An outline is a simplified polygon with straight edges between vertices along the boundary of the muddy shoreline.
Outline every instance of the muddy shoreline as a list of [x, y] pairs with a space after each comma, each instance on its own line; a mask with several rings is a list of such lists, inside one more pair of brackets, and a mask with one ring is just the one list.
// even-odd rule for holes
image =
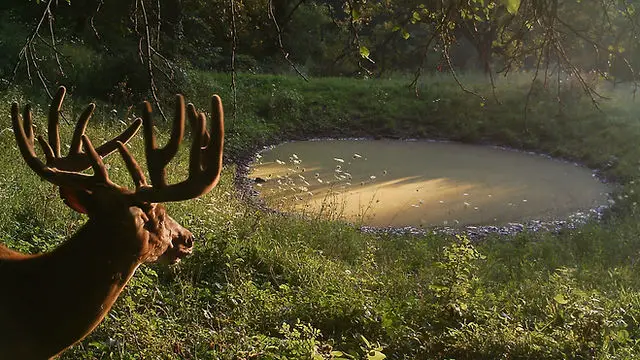
[[[613, 193], [609, 193], [607, 205], [575, 212], [565, 218], [545, 221], [539, 220], [532, 220], [520, 223], [509, 223], [501, 226], [485, 225], [455, 227], [439, 226], [417, 227], [413, 226], [395, 227], [389, 227], [359, 226], [346, 222], [366, 233], [371, 233], [420, 236], [432, 233], [454, 235], [465, 235], [474, 240], [479, 240], [490, 235], [507, 236], [513, 236], [523, 232], [548, 232], [555, 233], [568, 229], [576, 229], [592, 221], [603, 221], [610, 213], [611, 208], [615, 203]], [[236, 168], [234, 179], [236, 189], [242, 200], [247, 202], [251, 206], [263, 211], [281, 216], [303, 216], [298, 214], [285, 212], [269, 207], [259, 195], [259, 191], [254, 188], [254, 180], [248, 177], [251, 165], [261, 151], [285, 142], [295, 141], [330, 140], [378, 140], [383, 138], [397, 140], [412, 141], [461, 142], [442, 138], [435, 138], [431, 139], [370, 136], [361, 137], [323, 136], [294, 136], [283, 139], [279, 138], [272, 141], [265, 141], [261, 144], [256, 144], [233, 157]], [[487, 146], [513, 151], [536, 155], [588, 168], [573, 160], [554, 157], [544, 153], [500, 146], [487, 141], [471, 144]], [[615, 180], [604, 177], [600, 169], [589, 168], [597, 179], [601, 182], [616, 185]]]

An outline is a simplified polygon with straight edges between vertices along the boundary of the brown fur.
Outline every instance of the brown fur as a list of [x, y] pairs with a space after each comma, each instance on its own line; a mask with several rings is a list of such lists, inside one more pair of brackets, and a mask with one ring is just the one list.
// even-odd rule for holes
[[[85, 337], [102, 321], [140, 264], [155, 261], [164, 255], [172, 263], [191, 252], [192, 234], [167, 215], [164, 207], [159, 204], [148, 205], [146, 209], [127, 206], [124, 202], [112, 201], [123, 195], [107, 189], [102, 204], [92, 204], [91, 208], [100, 210], [89, 212], [89, 220], [79, 231], [52, 252], [38, 255], [27, 255], [16, 252], [0, 245], [0, 281], [2, 288], [0, 295], [0, 359], [45, 359], [53, 357]], [[96, 202], [96, 196], [92, 196], [92, 201]]]

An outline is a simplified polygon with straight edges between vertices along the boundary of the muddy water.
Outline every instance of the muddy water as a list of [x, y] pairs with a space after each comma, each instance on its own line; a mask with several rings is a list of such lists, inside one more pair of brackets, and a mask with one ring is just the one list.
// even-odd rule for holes
[[335, 219], [339, 218], [371, 226], [495, 225], [532, 220], [551, 220], [565, 218], [575, 212], [607, 204], [608, 186], [598, 181], [589, 169], [535, 155], [490, 147], [439, 142], [378, 140], [323, 140], [285, 143], [262, 153], [252, 169], [250, 177], [257, 178], [256, 187], [268, 205], [286, 211], [295, 211]]

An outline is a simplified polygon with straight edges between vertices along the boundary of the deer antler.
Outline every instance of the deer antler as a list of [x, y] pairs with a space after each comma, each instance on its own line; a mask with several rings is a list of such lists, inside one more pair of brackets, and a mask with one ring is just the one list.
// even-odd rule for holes
[[[165, 167], [175, 154], [182, 137], [184, 125], [184, 100], [179, 96], [172, 134], [168, 144], [163, 149], [158, 149], [153, 131], [153, 124], [150, 104], [145, 102], [142, 115], [145, 144], [145, 150], [152, 187], [146, 186], [140, 187], [136, 193], [137, 197], [141, 200], [149, 202], [179, 201], [196, 197], [209, 192], [218, 182], [222, 165], [222, 152], [224, 144], [224, 115], [219, 95], [213, 95], [211, 99], [212, 121], [210, 134], [206, 129], [206, 118], [204, 113], [198, 113], [192, 103], [187, 106], [192, 132], [191, 148], [189, 156], [189, 177], [180, 183], [167, 185]], [[121, 146], [121, 151], [123, 158], [131, 155]]]
[[[96, 105], [92, 104], [81, 114], [76, 126], [68, 157], [61, 157], [58, 126], [59, 120], [59, 110], [66, 91], [62, 86], [55, 97], [49, 112], [49, 143], [39, 136], [38, 140], [46, 158], [46, 165], [35, 155], [31, 110], [29, 104], [25, 108], [23, 115], [24, 120], [21, 124], [17, 102], [12, 105], [12, 124], [19, 148], [28, 165], [41, 177], [59, 186], [86, 190], [90, 190], [98, 184], [109, 186], [133, 197], [132, 202], [142, 202], [153, 203], [185, 200], [205, 194], [213, 188], [219, 180], [222, 164], [224, 129], [223, 110], [220, 98], [214, 94], [212, 98], [212, 114], [214, 118], [211, 128], [211, 135], [206, 129], [206, 118], [204, 113], [198, 113], [192, 104], [188, 104], [188, 112], [192, 130], [192, 141], [188, 178], [180, 183], [167, 185], [165, 167], [176, 154], [184, 134], [185, 109], [183, 96], [178, 95], [173, 127], [169, 143], [163, 148], [158, 148], [153, 131], [152, 109], [148, 102], [143, 103], [143, 120], [138, 119], [120, 135], [95, 149], [84, 132]], [[137, 189], [132, 191], [111, 182], [101, 158], [116, 150], [120, 151]], [[148, 185], [142, 170], [124, 144], [138, 131], [141, 121], [144, 129], [145, 150], [152, 186]], [[90, 167], [95, 171], [93, 175], [84, 174], [79, 172]], [[87, 153], [81, 152], [82, 146]]]
[[[118, 148], [118, 143], [126, 143], [136, 134], [141, 124], [141, 119], [136, 119], [124, 132], [94, 150], [84, 133], [88, 122], [95, 108], [95, 104], [91, 103], [83, 112], [78, 119], [73, 136], [71, 146], [67, 156], [62, 158], [60, 150], [59, 114], [66, 90], [62, 85], [58, 90], [50, 106], [48, 122], [48, 143], [42, 136], [38, 136], [38, 140], [46, 159], [46, 165], [37, 156], [34, 149], [34, 139], [31, 106], [26, 105], [23, 114], [23, 122], [20, 121], [19, 108], [18, 104], [14, 102], [11, 110], [13, 131], [20, 151], [28, 166], [43, 178], [59, 186], [67, 186], [87, 188], [91, 183], [96, 182], [94, 178], [104, 171], [94, 168], [94, 177], [80, 172], [101, 162], [99, 158], [107, 156]], [[86, 149], [88, 144], [96, 155], [99, 161], [81, 151], [83, 141]]]
[[[175, 119], [169, 143], [163, 148], [158, 148], [154, 137], [151, 107], [145, 102], [143, 109], [145, 147], [151, 183], [147, 183], [143, 172], [124, 144], [137, 132], [142, 122], [139, 118], [122, 134], [96, 149], [84, 132], [95, 106], [90, 105], [81, 115], [77, 124], [68, 157], [61, 157], [58, 124], [58, 116], [65, 90], [60, 88], [50, 108], [48, 141], [41, 137], [37, 137], [46, 158], [46, 164], [35, 155], [31, 110], [27, 105], [21, 120], [17, 103], [12, 105], [12, 124], [19, 149], [29, 166], [41, 177], [59, 186], [66, 204], [77, 211], [87, 213], [89, 218], [82, 228], [52, 252], [40, 255], [21, 254], [0, 245], [0, 282], [3, 291], [0, 295], [0, 357], [15, 359], [42, 359], [54, 357], [89, 334], [104, 318], [139, 265], [163, 259], [173, 264], [192, 253], [194, 236], [169, 216], [163, 205], [156, 202], [183, 200], [204, 194], [218, 183], [222, 166], [223, 135], [223, 112], [220, 98], [214, 95], [212, 99], [214, 119], [210, 134], [206, 129], [206, 117], [189, 104], [186, 110], [182, 96], [178, 96]], [[165, 170], [167, 163], [175, 156], [184, 134], [185, 109], [193, 129], [188, 178], [176, 184], [167, 184]], [[101, 158], [118, 149], [135, 184], [135, 191], [121, 187], [111, 181]], [[89, 166], [94, 170], [92, 175], [80, 173]]]
[[189, 174], [187, 179], [177, 184], [167, 184], [165, 167], [176, 154], [184, 133], [185, 106], [183, 96], [178, 96], [173, 127], [169, 142], [164, 148], [158, 148], [153, 130], [152, 110], [148, 102], [143, 103], [143, 130], [145, 141], [145, 153], [152, 186], [148, 185], [138, 165], [127, 149], [120, 143], [118, 148], [137, 186], [135, 197], [143, 202], [159, 202], [178, 201], [197, 197], [209, 191], [218, 183], [222, 166], [222, 158], [224, 138], [224, 118], [221, 100], [218, 95], [212, 95], [212, 115], [213, 119], [210, 132], [206, 130], [206, 118], [203, 112], [198, 113], [193, 104], [188, 104], [187, 108], [192, 130], [192, 142], [190, 153]]

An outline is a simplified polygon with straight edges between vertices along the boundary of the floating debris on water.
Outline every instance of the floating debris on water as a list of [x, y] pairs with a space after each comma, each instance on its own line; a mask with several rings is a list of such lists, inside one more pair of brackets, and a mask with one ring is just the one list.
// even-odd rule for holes
[[[381, 219], [380, 211], [408, 214], [405, 224], [395, 225], [402, 227], [408, 224], [431, 227], [427, 231], [432, 232], [441, 230], [443, 219], [447, 219], [449, 226], [457, 228], [455, 233], [467, 228], [465, 224], [477, 224], [469, 228], [469, 232], [483, 232], [486, 225], [493, 224], [500, 228], [510, 221], [516, 222], [539, 217], [553, 219], [556, 206], [541, 215], [534, 213], [544, 200], [539, 198], [535, 192], [517, 186], [505, 185], [491, 183], [493, 178], [483, 179], [458, 177], [458, 173], [433, 173], [429, 167], [427, 172], [422, 165], [408, 169], [417, 171], [416, 174], [400, 172], [393, 165], [385, 165], [377, 156], [367, 169], [366, 156], [360, 154], [360, 152], [374, 156], [374, 151], [359, 149], [339, 149], [334, 145], [339, 155], [329, 156], [320, 152], [317, 159], [300, 150], [284, 151], [277, 155], [269, 157], [262, 153], [262, 162], [271, 162], [263, 165], [265, 171], [255, 174], [269, 180], [270, 187], [278, 187], [291, 193], [290, 189], [298, 189], [288, 199], [299, 198], [300, 194], [304, 194], [304, 189], [298, 186], [308, 185], [301, 165], [296, 167], [294, 160], [303, 159], [318, 182], [306, 188], [314, 190], [314, 199], [309, 200], [304, 196], [305, 200], [320, 203], [324, 201], [337, 202], [344, 201], [334, 196], [344, 193], [349, 197], [344, 203], [354, 208], [372, 203], [366, 196], [372, 192], [384, 197], [385, 208], [381, 211], [377, 208], [366, 213], [372, 220], [367, 220], [373, 227], [388, 226], [401, 221]], [[274, 194], [267, 196], [268, 192], [277, 192], [264, 186], [260, 190], [267, 200], [278, 201]], [[387, 188], [397, 191], [405, 191], [406, 199], [400, 199], [387, 192]], [[599, 190], [605, 204], [608, 191]], [[351, 215], [345, 211], [344, 220], [351, 221]], [[497, 216], [493, 212], [494, 207], [503, 211]], [[476, 161], [471, 159], [468, 166], [477, 166]], [[526, 215], [519, 219], [515, 214], [521, 212]], [[272, 179], [266, 176], [269, 170], [273, 172]], [[533, 204], [528, 204], [528, 197], [534, 198]], [[299, 205], [287, 203], [287, 209]], [[353, 182], [350, 172], [359, 181]], [[536, 177], [534, 173], [523, 181]], [[567, 215], [559, 214], [565, 221]], [[287, 166], [295, 169], [287, 172]], [[387, 175], [378, 181], [376, 177]], [[277, 177], [281, 177], [282, 181], [274, 181]], [[500, 181], [505, 177], [495, 176]], [[491, 199], [496, 191], [496, 200]], [[408, 206], [417, 209], [408, 211]], [[363, 187], [353, 187], [360, 183]], [[564, 206], [565, 202], [561, 202], [558, 206]], [[508, 225], [517, 228], [515, 223]], [[446, 161], [451, 164], [460, 162]], [[325, 196], [325, 192], [330, 193], [329, 197]], [[417, 192], [422, 192], [419, 199]], [[461, 194], [463, 202], [459, 202]], [[333, 174], [334, 181], [329, 174]], [[494, 176], [495, 172], [489, 174]]]

